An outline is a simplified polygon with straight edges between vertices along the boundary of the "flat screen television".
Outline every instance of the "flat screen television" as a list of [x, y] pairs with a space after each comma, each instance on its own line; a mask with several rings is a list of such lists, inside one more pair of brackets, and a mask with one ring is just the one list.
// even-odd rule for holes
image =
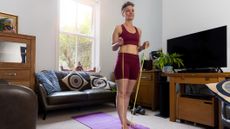
[[187, 69], [201, 69], [216, 68], [227, 67], [227, 26], [222, 26], [220, 27], [211, 29], [199, 32], [186, 35], [170, 39], [167, 40], [167, 52], [170, 53], [178, 53], [182, 55], [181, 57], [184, 63], [184, 68]]

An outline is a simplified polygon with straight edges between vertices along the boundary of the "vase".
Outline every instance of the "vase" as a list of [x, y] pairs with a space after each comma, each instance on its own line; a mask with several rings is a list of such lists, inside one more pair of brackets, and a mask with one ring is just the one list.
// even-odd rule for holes
[[171, 66], [165, 66], [162, 68], [162, 72], [167, 73], [173, 73], [174, 71], [173, 72], [173, 67]]

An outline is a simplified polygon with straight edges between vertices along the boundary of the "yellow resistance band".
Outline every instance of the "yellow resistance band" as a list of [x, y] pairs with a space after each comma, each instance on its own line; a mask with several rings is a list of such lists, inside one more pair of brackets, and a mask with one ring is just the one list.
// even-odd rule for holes
[[[139, 76], [137, 81], [137, 85], [136, 89], [134, 102], [133, 107], [132, 109], [131, 109], [134, 114], [134, 112], [135, 108], [138, 95], [139, 91], [141, 78], [142, 74], [143, 64], [144, 64], [145, 54], [143, 53], [141, 60], [141, 66]], [[133, 116], [132, 114], [131, 121], [132, 123]]]

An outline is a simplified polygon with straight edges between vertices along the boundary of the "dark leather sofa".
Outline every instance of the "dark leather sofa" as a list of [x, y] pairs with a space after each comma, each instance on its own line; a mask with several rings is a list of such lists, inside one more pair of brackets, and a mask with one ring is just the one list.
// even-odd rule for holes
[[1, 118], [0, 123], [0, 128], [3, 129], [36, 129], [37, 111], [37, 97], [35, 93], [30, 89], [26, 87], [22, 86], [19, 86], [9, 85], [5, 82], [4, 84], [0, 82], [0, 114]]
[[[61, 109], [65, 108], [76, 107], [81, 107], [89, 105], [106, 103], [107, 102], [111, 102], [115, 104], [116, 92], [112, 91], [113, 90], [97, 89], [89, 89], [82, 91], [72, 91], [66, 88], [65, 84], [61, 81], [61, 79], [68, 75], [69, 72], [56, 71], [55, 73], [57, 77], [62, 90], [61, 92], [56, 92], [48, 95], [44, 87], [41, 83], [37, 82], [37, 90], [41, 107], [43, 112], [43, 119], [46, 119], [47, 112], [51, 110]], [[109, 85], [112, 87], [116, 87], [115, 83], [110, 81], [108, 81]]]

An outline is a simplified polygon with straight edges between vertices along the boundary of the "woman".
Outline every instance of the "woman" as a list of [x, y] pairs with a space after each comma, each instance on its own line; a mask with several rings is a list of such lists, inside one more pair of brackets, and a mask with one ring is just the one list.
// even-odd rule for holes
[[127, 118], [127, 111], [131, 94], [136, 83], [140, 70], [140, 66], [138, 52], [139, 52], [149, 47], [149, 43], [148, 41], [144, 42], [142, 46], [140, 46], [140, 44], [141, 30], [137, 28], [133, 25], [134, 13], [134, 4], [131, 2], [125, 2], [121, 8], [122, 14], [125, 20], [123, 24], [119, 25], [116, 26], [114, 32], [113, 31], [112, 42], [113, 40], [112, 47], [113, 51], [115, 51], [119, 49], [117, 62], [115, 68], [114, 72], [117, 86], [118, 87], [117, 98], [117, 109], [119, 117], [121, 121], [122, 127], [122, 129], [128, 129], [128, 126], [134, 126]]

